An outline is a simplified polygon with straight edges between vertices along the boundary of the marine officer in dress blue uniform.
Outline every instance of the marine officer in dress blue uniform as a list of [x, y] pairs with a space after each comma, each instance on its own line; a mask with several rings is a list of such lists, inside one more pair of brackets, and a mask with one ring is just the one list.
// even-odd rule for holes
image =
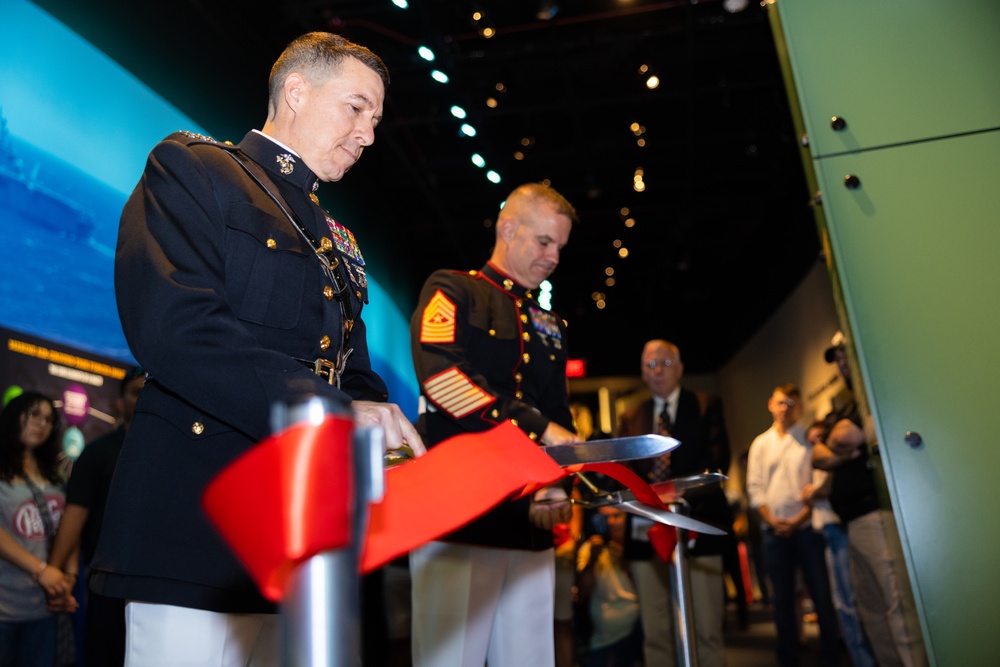
[[236, 147], [187, 133], [172, 134], [152, 150], [143, 175], [123, 210], [116, 255], [115, 280], [119, 312], [131, 351], [151, 376], [137, 404], [112, 484], [103, 531], [93, 563], [93, 587], [98, 593], [127, 599], [127, 665], [186, 665], [277, 664], [276, 614], [201, 512], [200, 498], [208, 480], [269, 433], [269, 406], [313, 394], [350, 406], [359, 425], [381, 424], [391, 449], [405, 442], [418, 454], [424, 450], [418, 434], [397, 406], [387, 403], [386, 385], [371, 367], [362, 312], [368, 298], [365, 262], [352, 233], [323, 210], [314, 193], [319, 181], [339, 181], [374, 140], [389, 77], [383, 62], [367, 49], [330, 33], [310, 33], [293, 41], [274, 64], [269, 83], [268, 117], [261, 131], [250, 131]]

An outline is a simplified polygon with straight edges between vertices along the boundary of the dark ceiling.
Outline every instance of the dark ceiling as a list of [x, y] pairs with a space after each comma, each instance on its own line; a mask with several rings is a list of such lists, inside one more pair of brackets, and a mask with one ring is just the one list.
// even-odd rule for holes
[[[671, 339], [681, 347], [688, 372], [715, 372], [750, 338], [817, 260], [819, 247], [795, 135], [765, 9], [754, 3], [730, 13], [720, 1], [576, 0], [413, 0], [405, 11], [386, 0], [277, 0], [254, 12], [239, 0], [37, 0], [38, 4], [80, 32], [221, 139], [239, 140], [247, 129], [264, 123], [267, 70], [289, 39], [311, 30], [332, 30], [372, 49], [386, 61], [393, 78], [376, 142], [350, 174], [320, 192], [325, 204], [356, 232], [374, 275], [392, 289], [405, 312], [412, 310], [422, 280], [435, 268], [478, 268], [488, 256], [492, 241], [491, 221], [503, 197], [519, 183], [546, 180], [575, 204], [581, 217], [553, 279], [553, 307], [569, 322], [571, 355], [587, 359], [590, 375], [635, 375], [642, 342], [655, 336]], [[478, 134], [466, 137], [449, 108], [461, 105]], [[503, 180], [495, 185], [469, 158], [478, 152]], [[638, 68], [645, 64], [662, 79], [658, 89], [648, 90]], [[451, 81], [443, 86], [429, 78], [432, 68], [445, 72]], [[416, 55], [421, 43], [438, 56], [432, 64]], [[645, 191], [633, 189], [636, 169], [642, 169]], [[485, 15], [478, 24], [471, 18], [476, 9]]]

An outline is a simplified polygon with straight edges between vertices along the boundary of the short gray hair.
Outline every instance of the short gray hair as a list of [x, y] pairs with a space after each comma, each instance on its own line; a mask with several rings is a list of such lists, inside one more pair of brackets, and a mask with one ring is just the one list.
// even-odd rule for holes
[[356, 59], [379, 75], [386, 90], [390, 82], [388, 70], [383, 61], [366, 47], [354, 43], [341, 36], [325, 32], [311, 32], [298, 37], [289, 44], [272, 67], [269, 80], [269, 110], [276, 108], [276, 102], [280, 99], [285, 80], [292, 72], [299, 71], [307, 75], [316, 75], [323, 76], [337, 71], [344, 58], [349, 57]]

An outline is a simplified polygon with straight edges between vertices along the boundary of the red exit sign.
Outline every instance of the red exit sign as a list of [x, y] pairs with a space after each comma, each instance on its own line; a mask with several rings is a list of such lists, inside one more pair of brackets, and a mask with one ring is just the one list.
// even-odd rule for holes
[[569, 359], [567, 362], [566, 373], [568, 378], [581, 378], [586, 377], [586, 361], [582, 359]]

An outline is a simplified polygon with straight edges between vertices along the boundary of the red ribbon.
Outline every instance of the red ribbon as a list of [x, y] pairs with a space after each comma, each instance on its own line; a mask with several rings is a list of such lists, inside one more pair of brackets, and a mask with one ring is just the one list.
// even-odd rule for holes
[[202, 498], [203, 508], [222, 536], [239, 558], [264, 595], [275, 602], [281, 598], [287, 576], [302, 562], [321, 552], [346, 546], [350, 542], [354, 500], [352, 465], [352, 443], [353, 419], [329, 415], [320, 425], [305, 424], [295, 425], [263, 441], [232, 463], [210, 482]]
[[[652, 507], [670, 511], [661, 499], [660, 493], [672, 500], [674, 485], [667, 483], [656, 484], [656, 488], [652, 487], [630, 469], [618, 463], [607, 462], [569, 466], [565, 469], [570, 473], [591, 471], [608, 476], [626, 486], [635, 496], [637, 500]], [[647, 531], [647, 535], [654, 550], [663, 561], [669, 562], [677, 541], [677, 530], [673, 527], [657, 523]]]
[[[287, 577], [299, 564], [322, 552], [345, 547], [350, 541], [354, 496], [351, 480], [351, 420], [332, 416], [319, 425], [297, 425], [268, 438], [232, 463], [209, 484], [203, 497], [204, 510], [267, 598], [277, 602], [282, 598]], [[507, 422], [489, 431], [459, 435], [439, 444], [424, 456], [386, 471], [386, 493], [382, 502], [371, 506], [366, 542], [362, 550], [361, 571], [370, 571], [426, 542], [442, 536], [484, 514], [499, 503], [530, 487], [542, 488], [563, 477], [565, 472], [518, 428]]]
[[[351, 540], [355, 494], [351, 473], [353, 420], [329, 415], [320, 425], [298, 424], [266, 439], [224, 469], [207, 487], [202, 500], [206, 513], [268, 599], [280, 602], [288, 575], [303, 562], [320, 553], [346, 547]], [[562, 469], [519, 429], [508, 421], [488, 431], [459, 435], [438, 444], [424, 456], [386, 471], [386, 490], [382, 502], [371, 505], [366, 540], [362, 548], [360, 569], [366, 573], [413, 549], [465, 525], [507, 499], [526, 495], [578, 470], [600, 472], [626, 485], [642, 503], [667, 510], [654, 489], [625, 467], [614, 463], [586, 464]], [[676, 530], [657, 523], [648, 533], [653, 547], [667, 561], [676, 543]]]
[[566, 474], [539, 446], [509, 421], [488, 431], [458, 435], [443, 441], [419, 458], [388, 470], [386, 476], [387, 489], [383, 501], [371, 507], [371, 518], [362, 563], [362, 571], [370, 571], [394, 558], [466, 524], [524, 489], [545, 487], [562, 478]]

